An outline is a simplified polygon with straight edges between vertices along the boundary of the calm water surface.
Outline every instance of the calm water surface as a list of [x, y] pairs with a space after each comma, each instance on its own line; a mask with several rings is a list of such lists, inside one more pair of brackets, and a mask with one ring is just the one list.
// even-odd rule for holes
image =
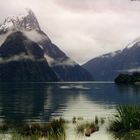
[[[47, 121], [55, 117], [62, 117], [66, 119], [70, 119], [74, 116], [78, 117], [78, 116], [82, 117], [86, 119], [92, 119], [96, 116], [103, 117], [107, 118], [112, 116], [115, 112], [115, 106], [122, 104], [140, 104], [140, 86], [118, 86], [113, 83], [97, 82], [93, 82], [91, 83], [35, 83], [13, 84], [0, 84], [0, 119], [2, 120], [11, 121], [16, 123], [20, 123], [22, 121], [37, 121], [42, 122]], [[94, 134], [94, 137], [88, 138], [94, 140], [112, 140], [112, 137], [103, 130], [99, 132]], [[75, 138], [68, 138], [71, 139]]]

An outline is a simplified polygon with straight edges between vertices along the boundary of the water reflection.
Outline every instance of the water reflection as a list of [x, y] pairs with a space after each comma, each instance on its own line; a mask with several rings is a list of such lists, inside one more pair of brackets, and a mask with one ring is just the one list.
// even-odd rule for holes
[[116, 85], [118, 89], [119, 92], [122, 93], [126, 93], [130, 95], [140, 95], [140, 85], [128, 85], [130, 86], [126, 85]]
[[17, 123], [25, 120], [38, 121], [47, 121], [53, 117], [62, 116], [70, 119], [72, 117], [76, 115], [82, 115], [83, 117], [90, 118], [95, 114], [96, 115], [101, 113], [101, 115], [108, 115], [114, 112], [114, 106], [121, 104], [139, 104], [140, 98], [140, 86], [118, 86], [112, 83], [27, 83], [25, 84], [0, 84], [0, 118], [2, 119], [14, 121]]
[[52, 84], [40, 83], [37, 84], [33, 83], [28, 83], [26, 84], [1, 84], [0, 87], [0, 118], [6, 120], [4, 121], [9, 121], [17, 123], [27, 120], [36, 121], [47, 121], [51, 118], [55, 116], [57, 116], [61, 117], [64, 109], [66, 108], [66, 104], [69, 100], [70, 99], [75, 99], [78, 95], [79, 91], [76, 93], [78, 94], [72, 93], [71, 89], [66, 91], [65, 90], [61, 90], [60, 85], [56, 84]]
[[14, 85], [16, 84], [1, 84], [0, 87], [0, 104], [1, 108], [0, 113], [1, 118], [3, 118], [8, 121], [12, 121], [19, 122], [29, 118], [31, 118], [34, 116], [38, 116], [42, 111], [43, 113], [44, 101], [46, 95], [45, 94], [45, 88], [42, 84], [41, 88], [39, 85], [26, 84], [22, 85], [23, 84]]

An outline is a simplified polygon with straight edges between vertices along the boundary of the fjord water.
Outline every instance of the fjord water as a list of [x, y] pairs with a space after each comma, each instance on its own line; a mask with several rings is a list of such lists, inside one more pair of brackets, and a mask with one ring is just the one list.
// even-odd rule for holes
[[[71, 120], [74, 116], [78, 117], [82, 117], [85, 119], [94, 119], [95, 116], [103, 117], [105, 118], [112, 117], [115, 112], [115, 106], [122, 104], [139, 104], [140, 98], [140, 86], [120, 86], [110, 82], [77, 82], [72, 83], [22, 83], [16, 84], [6, 83], [0, 84], [0, 119], [5, 121], [19, 123], [23, 121], [31, 121], [44, 122], [48, 121], [52, 118], [57, 117], [62, 117], [66, 119]], [[111, 140], [104, 130], [94, 134], [94, 140], [98, 139], [102, 137], [106, 140]]]

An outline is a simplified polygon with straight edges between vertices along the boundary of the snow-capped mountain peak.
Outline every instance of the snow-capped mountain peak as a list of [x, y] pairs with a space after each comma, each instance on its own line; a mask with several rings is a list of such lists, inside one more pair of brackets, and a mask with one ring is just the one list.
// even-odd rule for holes
[[[0, 26], [0, 61], [2, 61], [2, 67], [0, 63], [0, 82], [3, 74], [3, 78], [5, 81], [5, 75], [7, 76], [8, 82], [10, 78], [12, 79], [19, 76], [18, 80], [23, 74], [26, 80], [29, 76], [30, 78], [29, 73], [33, 74], [32, 78], [36, 77], [37, 80], [40, 81], [44, 80], [49, 81], [53, 80], [56, 81], [59, 79], [63, 81], [89, 81], [93, 80], [93, 77], [83, 68], [72, 60], [59, 48], [54, 44], [52, 42], [49, 38], [46, 33], [43, 32], [40, 27], [36, 17], [35, 16], [31, 9], [26, 9], [26, 13], [15, 16], [8, 16]], [[14, 76], [11, 72], [15, 71], [15, 67], [12, 66], [16, 63], [16, 69], [19, 73], [21, 69], [21, 76], [18, 75]], [[18, 61], [20, 65], [18, 68], [17, 65]], [[22, 72], [24, 69], [24, 65], [25, 66], [25, 70], [26, 71]], [[30, 61], [33, 62], [33, 66], [30, 62]], [[38, 74], [40, 78], [42, 79], [38, 79]], [[25, 61], [26, 59], [25, 64], [24, 63], [24, 59]], [[44, 73], [44, 76], [41, 75]], [[29, 61], [29, 64], [28, 63], [27, 61]], [[11, 75], [11, 77], [8, 76]], [[16, 61], [17, 63], [14, 62]], [[6, 70], [8, 69], [9, 71]]]
[[128, 44], [126, 47], [128, 49], [134, 47], [134, 45], [140, 46], [140, 38], [138, 38]]
[[102, 59], [106, 58], [110, 58], [114, 57], [122, 52], [124, 50], [119, 50], [112, 52], [102, 55], [101, 55], [96, 58], [104, 58]]
[[32, 10], [28, 9], [25, 10], [27, 11], [23, 14], [16, 15], [10, 16], [6, 18], [5, 18], [4, 22], [0, 25], [0, 34], [3, 34], [9, 32], [7, 31], [16, 30], [24, 30], [28, 31], [33, 30], [40, 30], [40, 27], [36, 17]]

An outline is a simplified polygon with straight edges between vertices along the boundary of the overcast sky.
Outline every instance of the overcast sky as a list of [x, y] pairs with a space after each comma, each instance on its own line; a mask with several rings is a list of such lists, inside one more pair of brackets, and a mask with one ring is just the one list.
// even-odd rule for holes
[[31, 8], [34, 12], [39, 21], [41, 27], [55, 44], [61, 48], [65, 53], [77, 62], [81, 64], [95, 57], [108, 52], [113, 51], [124, 48], [127, 44], [136, 39], [140, 37], [140, 0], [0, 0], [0, 21], [2, 22], [6, 16], [17, 13], [21, 12], [25, 8]]

